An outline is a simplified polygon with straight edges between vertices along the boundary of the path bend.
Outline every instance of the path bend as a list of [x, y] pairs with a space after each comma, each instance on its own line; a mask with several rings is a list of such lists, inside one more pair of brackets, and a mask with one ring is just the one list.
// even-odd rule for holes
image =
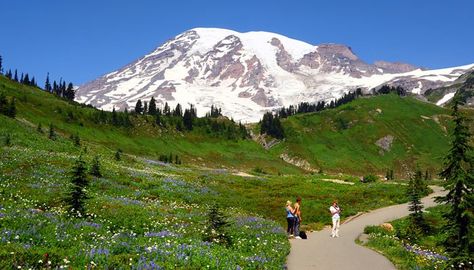
[[[372, 250], [355, 243], [355, 239], [361, 234], [366, 226], [371, 225], [376, 225], [406, 216], [409, 214], [407, 203], [374, 210], [359, 216], [347, 223], [341, 225], [340, 232], [340, 238], [330, 238], [330, 229], [326, 229], [308, 234], [308, 240], [302, 240], [294, 239], [290, 240], [291, 246], [291, 250], [287, 260], [287, 265], [289, 270], [299, 270], [310, 269], [326, 270], [338, 269], [336, 270], [373, 269], [381, 270], [390, 269], [396, 269], [394, 265], [384, 256]], [[430, 186], [434, 192], [428, 196], [423, 198], [422, 202], [425, 208], [435, 206], [434, 198], [444, 194], [442, 188], [435, 186]]]

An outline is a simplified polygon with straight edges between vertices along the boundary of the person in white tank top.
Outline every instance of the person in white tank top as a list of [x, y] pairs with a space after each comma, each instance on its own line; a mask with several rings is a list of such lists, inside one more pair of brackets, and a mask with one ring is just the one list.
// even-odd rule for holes
[[339, 233], [338, 235], [340, 224], [340, 207], [338, 206], [337, 201], [334, 201], [332, 205], [329, 209], [331, 213], [332, 217], [332, 228], [331, 237], [339, 237]]

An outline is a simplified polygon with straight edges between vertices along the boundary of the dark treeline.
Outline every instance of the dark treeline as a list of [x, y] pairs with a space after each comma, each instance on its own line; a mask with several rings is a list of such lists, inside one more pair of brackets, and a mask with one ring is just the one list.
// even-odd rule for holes
[[68, 100], [73, 101], [75, 97], [75, 93], [72, 82], [68, 83], [67, 83], [61, 79], [60, 78], [59, 83], [54, 80], [52, 85], [50, 82], [49, 75], [49, 74], [48, 72], [45, 83], [44, 90], [57, 96], [64, 98]]
[[372, 89], [372, 93], [376, 94], [374, 95], [391, 94], [396, 94], [399, 96], [405, 96], [407, 95], [407, 91], [403, 88], [400, 86], [395, 87], [393, 86], [383, 85], [381, 88], [377, 89]]
[[18, 74], [18, 71], [15, 69], [13, 73], [10, 68], [4, 75], [9, 79], [20, 83], [26, 85], [34, 87], [38, 87], [36, 80], [34, 77], [30, 77], [28, 73], [21, 73], [20, 77]]
[[[43, 89], [48, 92], [71, 101], [73, 101], [75, 97], [75, 92], [72, 83], [67, 83], [60, 78], [59, 83], [54, 80], [52, 85], [49, 78], [49, 72], [46, 78], [45, 85]], [[3, 75], [7, 78], [11, 80], [28, 86], [35, 87], [41, 89], [38, 84], [34, 76], [31, 76], [27, 73], [21, 73], [20, 76], [17, 68], [13, 71], [10, 69], [4, 73], [3, 63], [3, 59], [0, 54], [0, 75]]]
[[327, 104], [325, 101], [320, 101], [317, 103], [302, 102], [297, 105], [291, 105], [287, 108], [288, 107], [283, 107], [276, 112], [275, 117], [278, 118], [286, 118], [293, 115], [298, 114], [304, 113], [317, 112], [322, 111], [326, 109], [335, 108], [350, 102], [358, 97], [362, 96], [362, 90], [358, 87], [355, 92], [350, 92], [343, 95], [340, 99], [333, 100]]
[[167, 102], [161, 107], [158, 106], [156, 101], [153, 96], [148, 102], [140, 99], [136, 102], [135, 108], [130, 113], [126, 108], [122, 113], [113, 109], [112, 113], [101, 110], [96, 110], [90, 115], [90, 119], [97, 124], [108, 124], [120, 127], [128, 128], [133, 126], [132, 116], [135, 118], [142, 117], [148, 122], [151, 118], [154, 126], [162, 128], [173, 129], [182, 132], [189, 132], [194, 130], [198, 130], [211, 136], [218, 137], [223, 137], [229, 139], [245, 139], [249, 137], [248, 131], [244, 125], [240, 123], [235, 123], [232, 119], [220, 118], [222, 109], [212, 106], [210, 112], [206, 113], [205, 117], [197, 117], [197, 110], [192, 104], [187, 108], [183, 109], [182, 105], [178, 103], [174, 108], [171, 108]]

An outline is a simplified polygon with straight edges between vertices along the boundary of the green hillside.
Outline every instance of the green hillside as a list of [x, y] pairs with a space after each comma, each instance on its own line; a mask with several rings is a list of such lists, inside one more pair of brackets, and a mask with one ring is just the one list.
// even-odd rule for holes
[[[394, 169], [400, 175], [415, 169], [416, 163], [422, 168], [436, 171], [442, 163], [443, 156], [448, 149], [447, 140], [447, 110], [428, 103], [419, 101], [411, 97], [399, 97], [395, 95], [382, 95], [368, 98], [359, 99], [335, 109], [312, 114], [296, 115], [283, 122], [288, 139], [279, 151], [286, 151], [290, 156], [295, 155], [306, 159], [318, 170], [337, 172], [348, 172], [361, 174], [367, 171], [379, 172], [389, 169]], [[377, 141], [385, 137], [393, 142], [384, 149], [377, 145]]]

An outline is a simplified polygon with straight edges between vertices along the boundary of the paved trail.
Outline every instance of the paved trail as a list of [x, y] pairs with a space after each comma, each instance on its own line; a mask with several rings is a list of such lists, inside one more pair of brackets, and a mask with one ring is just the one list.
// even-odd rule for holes
[[[357, 217], [346, 224], [341, 225], [339, 238], [330, 238], [330, 229], [325, 229], [321, 231], [310, 233], [307, 240], [301, 240], [295, 239], [291, 240], [291, 251], [287, 259], [288, 270], [319, 269], [317, 270], [373, 269], [381, 270], [390, 269], [396, 269], [392, 263], [382, 255], [376, 252], [355, 243], [355, 239], [361, 234], [366, 226], [371, 225], [376, 225], [403, 217], [409, 214], [407, 204], [402, 204], [378, 209]], [[428, 196], [422, 199], [425, 208], [435, 206], [434, 197], [444, 194], [440, 187], [431, 186], [434, 192]]]

